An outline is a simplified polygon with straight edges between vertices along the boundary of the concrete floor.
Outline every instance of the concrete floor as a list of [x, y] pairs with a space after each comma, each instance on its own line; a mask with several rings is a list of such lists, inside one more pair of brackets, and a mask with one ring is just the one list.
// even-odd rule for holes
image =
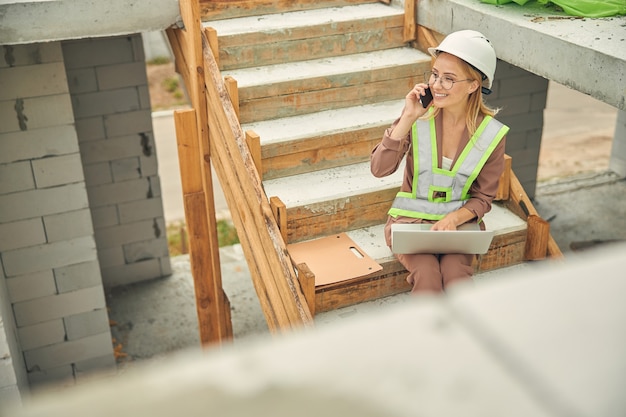
[[[121, 352], [126, 356], [119, 360], [120, 369], [145, 360], [158, 360], [178, 351], [197, 348], [199, 344], [193, 286], [188, 256], [172, 257], [173, 275], [163, 279], [111, 289], [107, 294], [113, 336], [122, 346]], [[552, 234], [568, 259], [575, 258], [580, 252], [571, 250], [600, 245], [604, 242], [626, 239], [626, 182], [607, 172], [566, 177], [538, 185], [535, 204], [542, 217], [550, 220]], [[235, 344], [243, 344], [270, 336], [250, 278], [240, 245], [220, 249], [223, 286], [230, 300]], [[572, 132], [572, 126], [579, 126], [575, 133], [582, 135], [585, 129], [596, 134], [599, 129], [609, 129], [615, 125], [615, 112], [607, 114], [605, 105], [585, 96], [572, 100], [570, 91], [555, 89], [559, 94], [549, 96], [543, 140]], [[161, 114], [154, 117], [166, 221], [183, 219], [178, 165], [173, 124], [167, 114]], [[316, 315], [316, 326], [321, 326], [386, 308], [390, 305], [407, 302], [410, 298], [407, 293]], [[532, 268], [531, 263], [479, 275], [475, 280], [478, 285], [513, 274], [524, 268]], [[228, 217], [228, 211], [220, 191], [216, 188], [216, 206], [219, 217]], [[580, 113], [580, 100], [587, 100], [589, 104], [586, 108], [587, 115], [582, 119]], [[580, 120], [595, 120], [593, 114], [599, 115], [598, 125], [582, 124]], [[607, 119], [613, 117], [613, 125]]]

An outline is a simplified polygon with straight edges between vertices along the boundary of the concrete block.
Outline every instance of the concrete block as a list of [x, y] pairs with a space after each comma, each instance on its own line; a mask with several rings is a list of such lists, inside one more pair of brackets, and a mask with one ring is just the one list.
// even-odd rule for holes
[[88, 188], [89, 199], [92, 207], [100, 207], [105, 205], [116, 204], [160, 196], [160, 189], [153, 185], [153, 180], [157, 177], [151, 177], [147, 178], [143, 178], [117, 183], [105, 184]]
[[146, 61], [143, 45], [143, 40], [141, 34], [137, 33], [130, 37], [133, 53], [134, 60], [140, 62], [145, 63]]
[[14, 132], [63, 125], [73, 124], [73, 112], [70, 98], [68, 94], [61, 94], [42, 97], [19, 99], [12, 101], [0, 101], [0, 125], [5, 132]]
[[63, 56], [68, 69], [82, 68], [125, 63], [134, 61], [133, 49], [131, 40], [133, 36], [121, 36], [117, 37], [96, 38], [68, 41], [62, 42]]
[[19, 98], [24, 99], [34, 97], [62, 94], [68, 92], [68, 88], [64, 66], [62, 62], [56, 62], [52, 63], [40, 64], [28, 66], [5, 68], [0, 68], [0, 101], [9, 100], [13, 101]]
[[36, 272], [89, 261], [96, 259], [97, 255], [95, 243], [92, 236], [87, 236], [70, 240], [51, 243], [20, 249], [4, 252], [2, 255], [5, 272], [8, 277]]
[[494, 100], [488, 99], [488, 103], [492, 106], [501, 109], [496, 117], [499, 121], [504, 117], [509, 117], [528, 112], [530, 108], [531, 96], [529, 95], [520, 95]]
[[91, 381], [96, 378], [98, 379], [109, 376], [117, 376], [117, 369], [114, 355], [106, 355], [100, 357], [92, 358], [74, 363], [75, 376], [77, 383]]
[[109, 319], [106, 309], [100, 309], [65, 317], [63, 320], [67, 333], [67, 340], [77, 340], [89, 336], [93, 336], [102, 333], [110, 332]]
[[63, 342], [66, 337], [66, 331], [64, 325], [64, 321], [61, 319], [56, 319], [29, 326], [20, 327], [18, 330], [20, 345], [23, 351], [30, 350], [46, 346]]
[[137, 179], [141, 178], [141, 174], [139, 164], [139, 158], [137, 157], [121, 159], [119, 159], [111, 162], [111, 168], [113, 176], [115, 182], [119, 182], [128, 180]]
[[57, 294], [57, 290], [53, 272], [51, 269], [30, 274], [22, 275], [6, 279], [7, 287], [10, 301], [14, 303]]
[[167, 257], [169, 253], [168, 250], [168, 243], [166, 238], [159, 239], [154, 239], [146, 241], [127, 244], [123, 246], [125, 259], [128, 264], [150, 259], [163, 257]]
[[72, 95], [72, 101], [74, 106], [74, 110], [76, 118], [91, 117], [101, 115], [115, 114], [120, 112], [122, 113], [140, 109], [139, 100], [136, 88], [124, 88], [124, 89], [101, 91], [76, 95]]
[[139, 110], [137, 111], [129, 111], [124, 113], [112, 114], [104, 116], [105, 127], [109, 137], [113, 137], [144, 133], [145, 134], [152, 134], [153, 129], [152, 126], [151, 110]]
[[164, 216], [162, 199], [158, 197], [155, 198], [140, 200], [124, 203], [120, 203], [118, 207], [120, 220], [120, 223], [123, 224], [163, 217]]
[[126, 265], [102, 268], [102, 274], [104, 286], [109, 288], [120, 285], [126, 285], [161, 277], [161, 269], [159, 259], [151, 259], [148, 260]]
[[102, 287], [99, 286], [75, 291], [36, 299], [17, 303], [14, 304], [14, 309], [16, 322], [19, 327], [27, 326], [65, 317], [75, 314], [91, 311], [97, 309], [101, 309], [106, 307]]
[[110, 90], [128, 87], [134, 87], [148, 84], [145, 62], [137, 61], [113, 65], [100, 66], [96, 68], [97, 77], [99, 90]]
[[91, 261], [53, 269], [53, 271], [58, 293], [66, 293], [85, 288], [90, 288], [98, 286], [102, 284], [99, 263], [96, 259]]
[[140, 156], [140, 165], [141, 173], [142, 177], [149, 177], [158, 175], [158, 163], [155, 151], [149, 156]]
[[32, 246], [38, 245], [46, 242], [46, 237], [41, 218], [33, 218], [31, 219], [7, 223], [0, 223], [0, 252]]
[[497, 119], [508, 125], [511, 129], [511, 131], [517, 131], [534, 130], [540, 128], [543, 124], [543, 112], [526, 112], [528, 113], [523, 113], [512, 116], [508, 116], [504, 115], [501, 117]]
[[96, 235], [96, 241], [99, 249], [108, 248], [131, 243], [138, 242], [165, 237], [166, 232], [164, 218], [152, 219], [126, 224], [106, 228], [98, 229]]
[[59, 185], [85, 181], [84, 180], [82, 165], [80, 154], [76, 153], [62, 156], [46, 158], [38, 160], [32, 161], [33, 169], [37, 188], [44, 188], [53, 187]]
[[172, 269], [171, 260], [169, 256], [165, 257], [162, 257], [159, 259], [161, 267], [161, 275], [165, 277], [165, 276], [169, 276], [172, 275]]
[[145, 86], [138, 86], [138, 91], [140, 106], [141, 109], [152, 110], [152, 107], [150, 99], [149, 89], [147, 85], [143, 85]]
[[5, 45], [3, 48], [3, 59], [0, 59], [0, 68], [28, 66], [32, 65], [49, 63], [54, 62], [63, 62], [63, 57], [60, 42], [47, 42], [45, 43], [35, 43], [15, 45]]
[[106, 133], [104, 127], [104, 119], [100, 116], [91, 117], [76, 119], [75, 123], [78, 139], [81, 143], [86, 141], [102, 139], [106, 138]]
[[626, 177], [626, 111], [618, 111], [616, 123], [609, 164], [610, 169], [622, 177]]
[[[0, 163], [7, 163], [45, 157], [75, 153], [79, 151], [77, 136], [73, 125], [65, 125], [39, 129], [32, 129], [25, 131], [19, 131], [11, 133], [0, 133]], [[2, 124], [0, 124], [0, 131], [4, 130]]]
[[15, 373], [13, 369], [12, 359], [9, 357], [5, 357], [3, 356], [0, 360], [0, 388], [12, 386], [17, 384], [17, 379]]
[[93, 228], [91, 220], [91, 213], [88, 209], [72, 211], [43, 217], [48, 242], [53, 242], [71, 239], [84, 236], [89, 236], [93, 235]]
[[98, 89], [98, 81], [95, 68], [83, 68], [79, 69], [67, 70], [67, 77], [70, 94], [78, 94], [97, 91]]
[[93, 164], [83, 165], [83, 171], [85, 178], [85, 182], [88, 187], [96, 185], [109, 184], [113, 182], [110, 164], [109, 162], [102, 162]]
[[29, 370], [38, 369], [44, 370], [57, 368], [61, 366], [70, 365], [77, 362], [108, 355], [113, 355], [113, 350], [111, 340], [111, 333], [108, 331], [99, 334], [75, 340], [73, 340], [24, 352], [26, 364]]
[[109, 161], [120, 159], [125, 159], [131, 157], [137, 157], [142, 154], [141, 136], [133, 135], [119, 137], [85, 142], [81, 142], [80, 147], [84, 163], [87, 164]]
[[0, 165], [0, 194], [7, 194], [20, 191], [35, 189], [32, 169], [30, 161], [24, 161], [22, 162], [18, 162]]
[[54, 386], [59, 387], [65, 387], [74, 385], [74, 371], [72, 365], [66, 365], [50, 369], [36, 368], [28, 371], [28, 378], [31, 389], [34, 388], [42, 387], [46, 385], [54, 383]]
[[122, 246], [115, 246], [115, 247], [99, 249], [98, 253], [99, 263], [101, 268], [106, 268], [114, 266], [120, 266], [125, 265], [124, 251]]
[[548, 80], [539, 76], [529, 73], [525, 76], [517, 77], [510, 79], [500, 80], [499, 87], [499, 92], [500, 96], [509, 97], [519, 95], [525, 95], [538, 92], [547, 91], [548, 85]]
[[92, 219], [94, 229], [97, 235], [99, 229], [110, 226], [118, 225], [119, 223], [118, 213], [117, 206], [113, 205], [107, 205], [109, 206], [96, 207], [91, 209]]
[[40, 189], [4, 195], [0, 195], [0, 205], [3, 209], [0, 212], [0, 223], [8, 222], [59, 213], [86, 208], [89, 206], [85, 187], [85, 183], [75, 183], [52, 188]]

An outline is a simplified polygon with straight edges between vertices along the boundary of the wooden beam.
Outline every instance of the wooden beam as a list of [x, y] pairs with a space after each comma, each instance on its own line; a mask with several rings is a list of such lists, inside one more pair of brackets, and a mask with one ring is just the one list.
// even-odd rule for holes
[[214, 219], [214, 207], [207, 208], [207, 203], [213, 202], [205, 195], [195, 109], [179, 111], [174, 113], [185, 214], [189, 238], [190, 259], [196, 299], [196, 303], [201, 343], [205, 345], [230, 339], [232, 338], [232, 325], [230, 321], [229, 304], [222, 288], [220, 262], [216, 228], [210, 228], [207, 213], [212, 213]]
[[527, 233], [524, 256], [526, 260], [541, 260], [546, 258], [547, 252], [548, 242], [550, 235], [550, 227], [549, 223], [537, 215], [532, 214], [527, 217]]
[[206, 36], [209, 42], [209, 45], [216, 61], [219, 68], [219, 44], [217, 31], [213, 28], [207, 26], [204, 30]]

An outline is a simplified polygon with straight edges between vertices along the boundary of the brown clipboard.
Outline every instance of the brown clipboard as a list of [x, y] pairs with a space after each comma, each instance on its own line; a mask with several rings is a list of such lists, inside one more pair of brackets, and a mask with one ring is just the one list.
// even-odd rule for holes
[[301, 242], [287, 245], [288, 252], [296, 264], [305, 263], [315, 276], [315, 286], [330, 284], [363, 276], [382, 270], [382, 266], [369, 257], [347, 234], [341, 233], [334, 235], [309, 241]]

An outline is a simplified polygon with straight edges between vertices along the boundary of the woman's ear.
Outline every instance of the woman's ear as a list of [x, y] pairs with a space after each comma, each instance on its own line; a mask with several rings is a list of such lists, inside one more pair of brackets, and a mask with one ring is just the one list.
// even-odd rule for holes
[[479, 88], [480, 88], [480, 84], [475, 80], [473, 80], [469, 85], [468, 94], [472, 94], [473, 93]]

